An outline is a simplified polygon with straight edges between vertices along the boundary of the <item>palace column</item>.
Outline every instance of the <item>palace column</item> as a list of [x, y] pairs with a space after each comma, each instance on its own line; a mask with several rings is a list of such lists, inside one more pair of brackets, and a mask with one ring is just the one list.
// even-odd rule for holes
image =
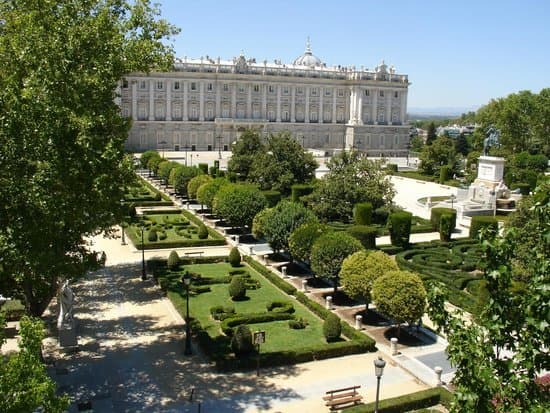
[[237, 116], [237, 112], [236, 114], [237, 106], [236, 101], [237, 83], [233, 83], [232, 86], [232, 91], [231, 110], [231, 116], [234, 120]]
[[137, 105], [138, 98], [137, 93], [137, 81], [133, 80], [131, 84], [132, 90], [131, 88], [132, 100], [132, 108], [131, 106], [132, 114], [132, 119], [134, 120], [138, 120]]
[[153, 122], [154, 118], [154, 114], [155, 110], [154, 105], [154, 80], [150, 78], [149, 85], [149, 109], [148, 120]]
[[407, 92], [405, 88], [404, 90], [400, 92], [401, 94], [401, 116], [400, 120], [402, 125], [404, 125], [406, 121], [407, 98]]
[[297, 122], [296, 121], [295, 116], [295, 86], [291, 86], [291, 110], [290, 117], [291, 117], [290, 121], [293, 123]]
[[390, 90], [386, 92], [386, 122], [389, 126], [390, 125], [392, 120], [391, 117], [392, 98], [393, 90], [390, 89]]
[[248, 118], [252, 118], [252, 85], [250, 84], [248, 85], [247, 104], [247, 113], [246, 117]]
[[323, 103], [324, 95], [324, 88], [322, 87], [320, 87], [320, 93], [319, 108], [318, 121], [319, 123], [323, 123], [324, 121]]
[[215, 113], [215, 117], [221, 117], [221, 84], [218, 82], [216, 85], [216, 102]]
[[357, 124], [359, 125], [363, 125], [363, 117], [362, 113], [363, 109], [363, 90], [359, 88], [357, 88], [357, 93], [356, 91], [357, 99]]
[[310, 88], [308, 85], [305, 89], [306, 96], [305, 97], [305, 123], [309, 123], [309, 104], [310, 98], [309, 100], [310, 94]]
[[188, 83], [187, 81], [183, 81], [183, 116], [182, 120], [184, 121], [188, 121]]
[[337, 117], [336, 119], [337, 109], [337, 88], [333, 88], [333, 96], [332, 115], [332, 123], [336, 123]]
[[277, 97], [276, 116], [276, 122], [281, 122], [281, 84], [277, 85]]
[[262, 119], [267, 119], [267, 84], [262, 84], [262, 100], [261, 115]]
[[167, 80], [166, 83], [166, 115], [165, 119], [170, 122], [172, 119], [171, 114], [172, 116], [172, 111], [171, 90], [172, 80]]
[[199, 121], [204, 121], [204, 84], [203, 82], [199, 82]]
[[378, 124], [378, 115], [377, 117], [378, 111], [378, 98], [379, 90], [377, 89], [371, 89], [372, 99], [372, 117], [373, 124]]

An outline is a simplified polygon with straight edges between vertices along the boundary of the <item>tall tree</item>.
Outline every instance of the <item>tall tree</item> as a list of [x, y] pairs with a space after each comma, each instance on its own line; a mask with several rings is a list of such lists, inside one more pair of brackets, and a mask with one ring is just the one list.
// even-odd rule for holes
[[445, 309], [445, 297], [437, 287], [430, 292], [430, 317], [447, 335], [449, 344], [447, 351], [451, 362], [457, 369], [453, 383], [456, 388], [453, 412], [547, 412], [550, 408], [548, 393], [543, 392], [536, 381], [537, 375], [550, 368], [550, 360], [547, 349], [550, 343], [550, 330], [547, 323], [550, 318], [550, 263], [548, 259], [550, 248], [550, 186], [546, 184], [535, 192], [532, 209], [538, 223], [532, 235], [537, 240], [525, 265], [529, 267], [529, 281], [521, 293], [517, 293], [512, 286], [514, 275], [513, 263], [518, 239], [513, 230], [505, 230], [503, 236], [484, 242], [485, 264], [484, 277], [487, 293], [487, 301], [475, 323], [465, 322], [461, 314], [450, 314]]
[[370, 202], [375, 209], [392, 201], [394, 194], [392, 183], [386, 178], [387, 173], [381, 169], [381, 163], [361, 157], [358, 152], [343, 152], [333, 157], [328, 163], [329, 172], [319, 180], [312, 194], [305, 198], [318, 217], [325, 220], [336, 220], [351, 221], [355, 204], [363, 202]]
[[261, 141], [260, 135], [256, 130], [248, 129], [242, 133], [240, 137], [232, 146], [232, 156], [228, 163], [228, 171], [237, 174], [241, 180], [247, 180], [253, 162], [256, 157], [265, 152], [265, 148]]
[[85, 237], [107, 229], [122, 218], [123, 211], [119, 204], [125, 186], [133, 176], [131, 159], [125, 159], [123, 145], [127, 137], [130, 121], [121, 117], [116, 90], [124, 76], [131, 72], [142, 72], [170, 67], [173, 61], [171, 50], [163, 41], [177, 31], [158, 16], [158, 9], [150, 5], [148, 0], [124, 1], [83, 0], [65, 1], [43, 0], [0, 1], [0, 170], [0, 276], [2, 292], [22, 297], [32, 314], [41, 314], [56, 290], [59, 277], [75, 278], [97, 264], [96, 254], [89, 250]]
[[431, 145], [435, 140], [437, 138], [436, 127], [434, 122], [431, 122], [428, 126], [427, 132], [426, 145]]
[[312, 154], [304, 150], [300, 144], [287, 132], [281, 132], [281, 133], [270, 136], [265, 147], [265, 151], [257, 155], [254, 159], [251, 166], [249, 174], [249, 180], [259, 185], [263, 189], [271, 189], [279, 191], [284, 194], [288, 194], [293, 184], [310, 182], [313, 179], [315, 170], [318, 165], [314, 159]]

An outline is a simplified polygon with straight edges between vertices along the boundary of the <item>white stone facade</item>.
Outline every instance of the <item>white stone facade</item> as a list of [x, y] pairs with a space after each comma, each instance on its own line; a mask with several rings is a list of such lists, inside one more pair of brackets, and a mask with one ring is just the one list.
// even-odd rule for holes
[[133, 73], [120, 82], [120, 103], [123, 116], [133, 118], [132, 126], [126, 146], [131, 151], [144, 151], [149, 149], [184, 150], [229, 150], [245, 128], [256, 128], [264, 135], [287, 130], [305, 147], [328, 151], [353, 147], [373, 155], [401, 155], [406, 151], [409, 129], [406, 120], [408, 76], [396, 74], [393, 68], [388, 68], [383, 62], [372, 71], [350, 67], [328, 67], [312, 54], [308, 43], [306, 52], [291, 64], [257, 62], [242, 55], [230, 61], [214, 60], [210, 58], [176, 60], [172, 71], [147, 74]]

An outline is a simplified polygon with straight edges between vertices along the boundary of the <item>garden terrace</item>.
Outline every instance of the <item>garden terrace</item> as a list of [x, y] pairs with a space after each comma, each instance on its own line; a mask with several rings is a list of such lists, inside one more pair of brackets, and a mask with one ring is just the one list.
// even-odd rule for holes
[[482, 251], [481, 246], [477, 240], [465, 239], [448, 242], [435, 241], [413, 245], [412, 249], [400, 252], [396, 256], [396, 261], [401, 269], [418, 273], [424, 282], [437, 281], [444, 284], [449, 295], [448, 300], [453, 304], [475, 314], [477, 302], [480, 292], [480, 285], [479, 264], [482, 258]]
[[[276, 276], [268, 269], [255, 262], [253, 268], [247, 264], [233, 269], [227, 262], [213, 262], [214, 258], [180, 258], [180, 268], [175, 271], [168, 270], [164, 260], [153, 260], [149, 267], [179, 312], [183, 315], [185, 307], [185, 291], [180, 279], [186, 270], [193, 274], [190, 289], [190, 313], [192, 320], [192, 330], [201, 348], [216, 364], [219, 370], [231, 370], [255, 367], [256, 356], [254, 352], [244, 356], [236, 357], [230, 347], [231, 336], [234, 328], [241, 324], [247, 324], [252, 331], [261, 330], [266, 332], [266, 341], [261, 348], [261, 366], [285, 365], [370, 351], [374, 351], [374, 341], [343, 323], [343, 337], [337, 342], [327, 343], [323, 333], [323, 320], [330, 312], [307, 298], [279, 277], [276, 286], [254, 268], [260, 268], [271, 279]], [[237, 301], [231, 300], [227, 287], [234, 276], [244, 276], [247, 286], [246, 299]], [[286, 285], [285, 290], [294, 293], [294, 297], [281, 291], [281, 283]]]
[[[417, 216], [413, 216], [411, 223], [411, 233], [429, 233], [434, 231], [429, 220]], [[355, 224], [348, 224], [336, 221], [334, 221], [327, 224], [336, 231], [345, 231], [349, 227]], [[372, 223], [374, 224], [368, 225], [378, 229], [378, 236], [384, 236], [389, 235], [389, 231], [385, 224], [376, 224]]]
[[[200, 220], [190, 213], [186, 211], [177, 212], [171, 211], [151, 211], [142, 217], [145, 226], [144, 239], [144, 249], [173, 248], [225, 245], [225, 241], [224, 237], [211, 228], [206, 227], [208, 234], [207, 238], [203, 239], [199, 239], [199, 227], [204, 225]], [[140, 220], [136, 218], [130, 222], [126, 231], [128, 236], [137, 249], [142, 249], [141, 238]], [[152, 230], [155, 230], [158, 238], [150, 240], [149, 236]]]

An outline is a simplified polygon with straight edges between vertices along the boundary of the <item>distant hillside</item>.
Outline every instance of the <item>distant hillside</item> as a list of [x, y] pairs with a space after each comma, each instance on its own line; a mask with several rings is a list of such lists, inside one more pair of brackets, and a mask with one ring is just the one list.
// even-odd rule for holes
[[464, 113], [472, 111], [476, 112], [479, 106], [472, 106], [468, 107], [426, 107], [422, 108], [416, 107], [412, 107], [408, 108], [408, 113], [409, 119], [422, 119], [445, 118], [449, 118], [458, 117]]

